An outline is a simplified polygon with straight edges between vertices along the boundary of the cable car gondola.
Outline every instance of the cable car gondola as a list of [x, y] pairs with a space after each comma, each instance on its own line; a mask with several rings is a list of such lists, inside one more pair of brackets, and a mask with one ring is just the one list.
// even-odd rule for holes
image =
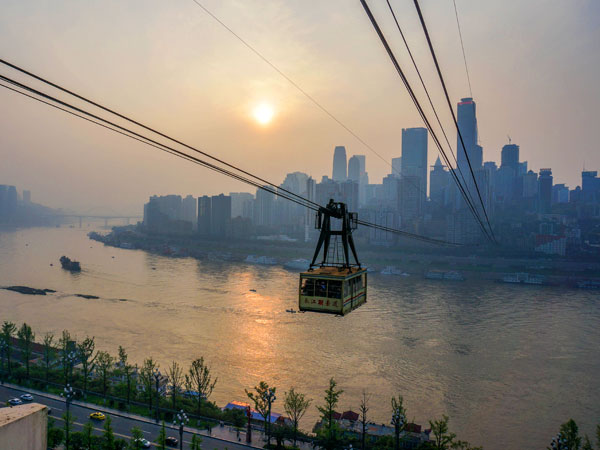
[[[352, 231], [357, 228], [358, 221], [357, 214], [348, 212], [346, 204], [339, 202], [335, 202], [331, 199], [326, 207], [320, 207], [317, 213], [315, 227], [321, 230], [316, 249], [309, 270], [300, 274], [299, 295], [299, 310], [344, 315], [364, 304], [367, 299], [367, 270], [362, 268], [358, 259], [352, 236]], [[341, 230], [331, 230], [331, 218], [341, 220]], [[315, 264], [322, 247], [323, 257], [320, 264]], [[340, 244], [343, 252], [343, 260], [338, 258]], [[329, 253], [332, 235], [335, 241], [331, 253]], [[350, 263], [350, 250], [354, 259], [354, 263]], [[338, 244], [338, 235], [342, 240]]]

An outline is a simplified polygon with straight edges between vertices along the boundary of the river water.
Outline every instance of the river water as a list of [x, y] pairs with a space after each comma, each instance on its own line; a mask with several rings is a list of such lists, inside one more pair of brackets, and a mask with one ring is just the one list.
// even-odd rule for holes
[[[279, 394], [273, 410], [283, 412], [281, 398], [292, 385], [320, 403], [329, 379], [332, 375], [343, 390], [339, 409], [357, 411], [363, 389], [371, 395], [369, 414], [374, 421], [390, 423], [390, 397], [399, 394], [404, 397], [409, 419], [426, 426], [429, 419], [450, 415], [450, 427], [462, 439], [489, 449], [545, 448], [561, 423], [574, 417], [582, 431], [592, 435], [600, 413], [600, 295], [596, 292], [532, 286], [510, 286], [481, 281], [449, 282], [369, 274], [368, 303], [345, 317], [314, 314], [289, 314], [285, 309], [297, 307], [298, 275], [282, 268], [168, 258], [140, 251], [107, 247], [86, 237], [89, 228], [39, 228], [0, 233], [0, 285], [18, 285], [56, 289], [56, 294], [34, 297], [0, 289], [0, 320], [29, 323], [40, 338], [47, 330], [58, 334], [65, 328], [77, 337], [96, 336], [97, 348], [115, 353], [122, 344], [136, 363], [151, 355], [165, 368], [173, 359], [186, 366], [196, 357], [204, 356], [219, 379], [212, 398], [220, 405], [245, 398], [244, 390], [264, 380], [277, 387]], [[75, 275], [61, 269], [57, 259], [63, 254], [81, 261], [83, 272]], [[302, 425], [310, 430], [319, 413], [312, 405]], [[75, 297], [76, 293], [97, 295], [101, 299], [91, 300]]]

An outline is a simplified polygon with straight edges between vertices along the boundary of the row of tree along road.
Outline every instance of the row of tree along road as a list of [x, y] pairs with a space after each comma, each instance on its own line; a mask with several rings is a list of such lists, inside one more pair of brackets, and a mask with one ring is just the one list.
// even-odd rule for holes
[[[187, 426], [210, 431], [217, 425], [227, 424], [242, 432], [248, 428], [248, 421], [256, 428], [261, 428], [266, 438], [266, 448], [284, 448], [286, 440], [295, 449], [299, 440], [327, 449], [348, 448], [401, 449], [476, 449], [449, 431], [447, 416], [429, 422], [429, 429], [421, 431], [420, 426], [408, 422], [402, 396], [392, 398], [390, 403], [391, 427], [379, 426], [378, 433], [370, 434], [369, 429], [376, 424], [369, 421], [369, 395], [364, 391], [358, 406], [359, 413], [348, 412], [341, 415], [336, 411], [342, 391], [332, 377], [329, 382], [322, 404], [316, 406], [322, 418], [310, 433], [299, 430], [299, 423], [314, 401], [292, 387], [284, 394], [282, 403], [287, 417], [272, 415], [272, 408], [277, 399], [277, 389], [263, 381], [246, 393], [253, 410], [262, 420], [255, 420], [242, 408], [220, 408], [209, 399], [218, 381], [203, 357], [196, 358], [186, 369], [174, 360], [161, 372], [159, 362], [149, 357], [140, 365], [131, 362], [125, 349], [120, 347], [116, 356], [96, 348], [94, 336], [77, 341], [66, 329], [58, 337], [51, 333], [45, 333], [39, 342], [30, 326], [24, 323], [18, 328], [13, 322], [3, 321], [0, 334], [1, 382], [8, 380], [17, 384], [35, 388], [62, 395], [65, 386], [71, 386], [76, 399], [169, 422], [177, 421], [177, 414], [185, 414]], [[573, 433], [574, 422], [570, 421], [561, 427], [561, 433]], [[598, 430], [598, 446], [600, 450], [600, 424]], [[110, 419], [104, 425], [110, 427]], [[585, 436], [584, 444], [590, 443]]]

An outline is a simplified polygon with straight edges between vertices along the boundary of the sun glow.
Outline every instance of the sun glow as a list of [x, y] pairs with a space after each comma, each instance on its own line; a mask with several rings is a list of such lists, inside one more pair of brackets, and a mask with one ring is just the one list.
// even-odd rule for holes
[[272, 106], [266, 103], [262, 103], [254, 108], [253, 112], [253, 116], [256, 121], [261, 125], [265, 125], [269, 124], [272, 120], [274, 116], [274, 110]]

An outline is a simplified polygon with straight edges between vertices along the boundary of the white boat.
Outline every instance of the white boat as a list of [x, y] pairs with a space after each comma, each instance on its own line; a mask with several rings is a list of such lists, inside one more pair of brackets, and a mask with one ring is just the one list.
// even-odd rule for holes
[[430, 270], [425, 274], [425, 278], [430, 279], [440, 280], [463, 281], [466, 279], [460, 272], [456, 271], [448, 271], [434, 270]]
[[386, 266], [380, 273], [383, 275], [397, 275], [408, 276], [408, 274], [407, 274], [400, 269], [395, 266]]
[[304, 271], [308, 270], [310, 262], [309, 260], [305, 259], [295, 259], [284, 263], [284, 268], [291, 270], [299, 270]]
[[256, 264], [269, 265], [273, 265], [277, 264], [277, 260], [275, 258], [264, 256], [248, 255], [246, 259], [245, 260], [246, 263]]

